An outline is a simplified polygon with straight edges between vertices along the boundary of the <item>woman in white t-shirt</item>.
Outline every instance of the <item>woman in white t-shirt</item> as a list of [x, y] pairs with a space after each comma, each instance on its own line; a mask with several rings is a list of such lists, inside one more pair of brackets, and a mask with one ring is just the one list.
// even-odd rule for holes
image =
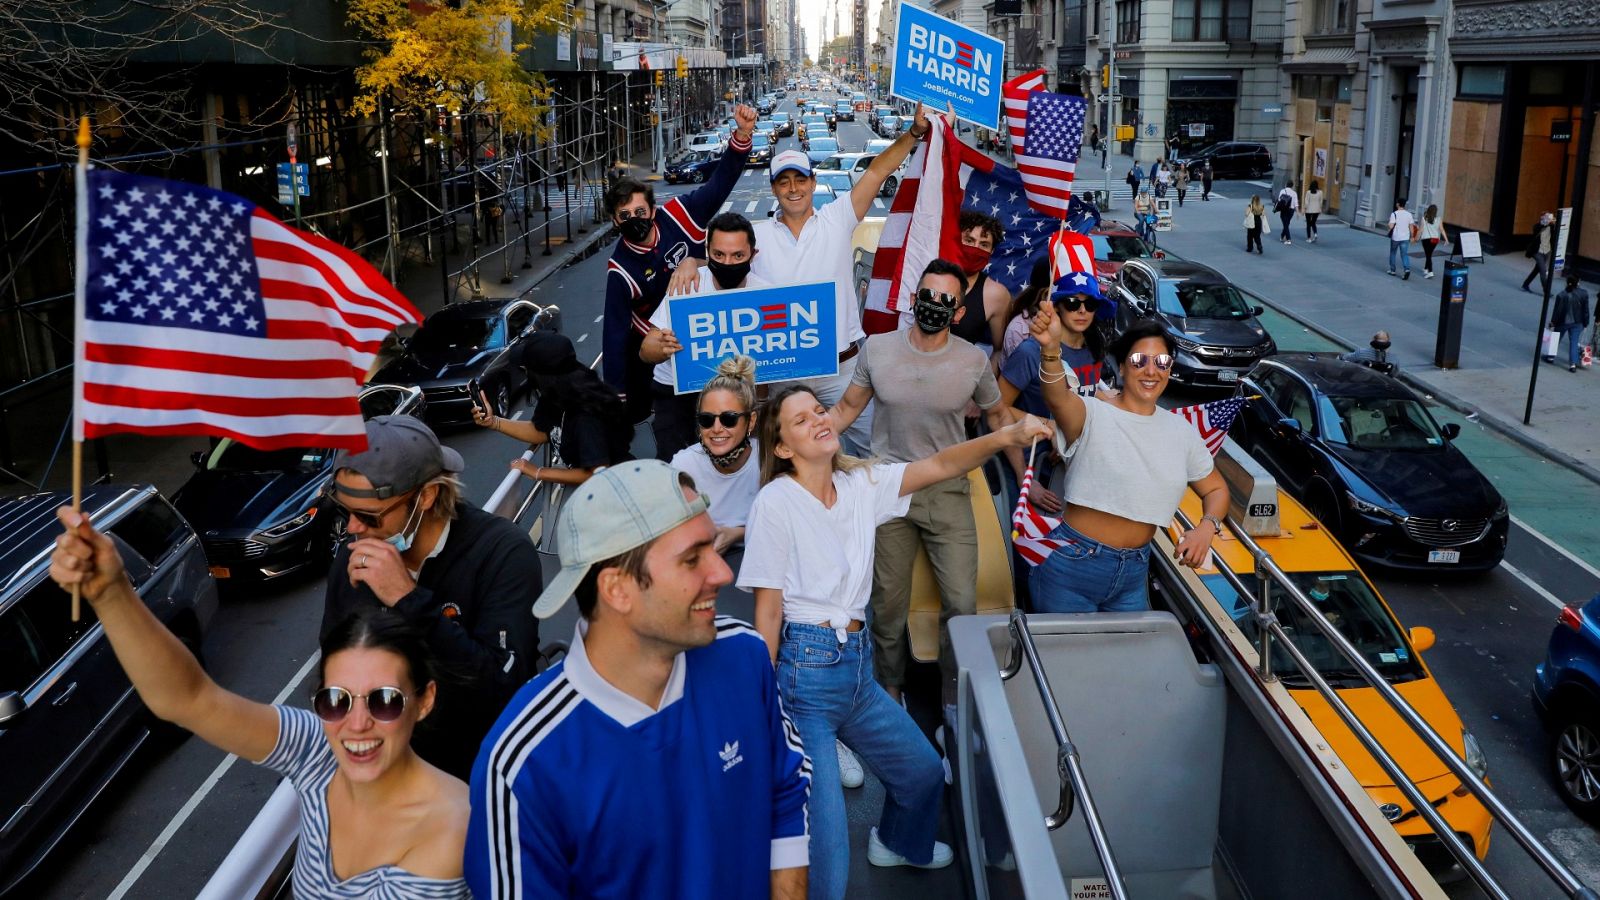
[[759, 446], [752, 438], [755, 414], [755, 364], [750, 356], [730, 356], [721, 363], [715, 376], [704, 386], [698, 397], [695, 419], [699, 440], [674, 454], [669, 464], [692, 477], [698, 490], [709, 499], [709, 511], [716, 529], [715, 550], [723, 555], [743, 540], [748, 516], [760, 486]]
[[1046, 303], [1032, 321], [1032, 335], [1041, 345], [1040, 379], [1046, 403], [1056, 421], [1057, 451], [1071, 460], [1060, 500], [1066, 505], [1062, 523], [1048, 536], [1063, 543], [1029, 574], [1033, 609], [1043, 612], [1135, 611], [1149, 608], [1147, 585], [1149, 544], [1157, 529], [1171, 523], [1187, 485], [1202, 497], [1204, 517], [1177, 545], [1177, 559], [1186, 566], [1203, 564], [1230, 504], [1228, 491], [1198, 430], [1185, 419], [1158, 407], [1176, 354], [1172, 338], [1160, 324], [1148, 320], [1128, 328], [1111, 343], [1108, 354], [1120, 371], [1122, 390], [1115, 398], [1086, 400], [1075, 391], [1076, 380], [1062, 364], [1062, 327], [1054, 309]]
[[782, 701], [811, 759], [809, 897], [830, 900], [844, 896], [849, 866], [848, 825], [834, 740], [842, 738], [883, 782], [886, 796], [880, 820], [869, 836], [868, 861], [877, 866], [945, 867], [954, 859], [949, 847], [935, 840], [944, 779], [939, 757], [904, 708], [890, 698], [873, 676], [873, 645], [865, 621], [872, 580], [877, 526], [907, 513], [911, 493], [928, 485], [959, 477], [1008, 446], [1025, 446], [1051, 433], [1047, 425], [1032, 415], [995, 433], [945, 449], [932, 457], [908, 464], [878, 464], [843, 456], [833, 419], [809, 387], [792, 383], [768, 398], [760, 418], [763, 486], [751, 511], [738, 585], [756, 594], [756, 624], [775, 658]]

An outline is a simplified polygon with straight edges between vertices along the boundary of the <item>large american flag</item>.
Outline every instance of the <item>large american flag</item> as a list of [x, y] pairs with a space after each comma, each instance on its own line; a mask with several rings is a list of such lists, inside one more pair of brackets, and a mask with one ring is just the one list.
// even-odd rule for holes
[[365, 450], [365, 430], [355, 396], [385, 336], [402, 323], [421, 321], [420, 313], [366, 261], [331, 241], [288, 227], [244, 199], [208, 187], [93, 168], [83, 182], [87, 203], [80, 201], [80, 263], [85, 273], [79, 306], [76, 433], [81, 440], [125, 431], [159, 435], [219, 435], [262, 449], [313, 446]]
[[[990, 171], [974, 169], [966, 180], [961, 209], [982, 212], [997, 218], [1005, 229], [1001, 241], [995, 246], [987, 272], [990, 277], [1002, 282], [1014, 296], [1024, 287], [1035, 262], [1053, 248], [1065, 244], [1076, 246], [1077, 231], [1091, 229], [1098, 220], [1091, 206], [1077, 203], [1068, 219], [1070, 237], [1062, 238], [1060, 218], [1039, 213], [1027, 203], [1021, 178], [1017, 170], [996, 163]], [[1081, 238], [1088, 255], [1080, 251], [1072, 257], [1079, 265], [1070, 270], [1093, 272], [1092, 245], [1087, 238]]]
[[[1052, 552], [1064, 545], [1064, 541], [1047, 537], [1061, 524], [1061, 519], [1045, 515], [1034, 508], [1029, 498], [1035, 467], [1030, 463], [1026, 469], [1012, 519], [1012, 538], [1019, 555], [1032, 566], [1038, 566]], [[1168, 410], [1195, 425], [1213, 457], [1220, 450], [1229, 426], [1249, 398], [1238, 396], [1212, 402]], [[1088, 398], [1085, 402], [1105, 402]]]
[[1026, 122], [1027, 141], [1025, 153], [1018, 151], [1017, 162], [1030, 205], [1040, 212], [1063, 218], [1068, 214], [1072, 183], [1083, 140], [1087, 110], [1085, 98], [1040, 91], [1029, 95]]
[[1046, 70], [1040, 69], [1022, 74], [1002, 84], [1002, 100], [1011, 146], [1014, 154], [1020, 155], [1024, 149], [1026, 133], [1026, 122], [1028, 99], [1031, 94], [1045, 89]]

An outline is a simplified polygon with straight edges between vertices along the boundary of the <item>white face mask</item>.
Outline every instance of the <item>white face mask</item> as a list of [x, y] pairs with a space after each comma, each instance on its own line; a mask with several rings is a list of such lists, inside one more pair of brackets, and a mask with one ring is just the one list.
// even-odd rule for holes
[[[417, 532], [420, 528], [421, 517], [417, 514], [421, 512], [420, 493], [413, 502], [412, 511], [409, 515], [401, 532], [384, 539], [388, 543], [395, 547], [399, 553], [403, 554], [409, 550], [413, 543]], [[413, 517], [417, 517], [417, 523], [413, 527], [412, 522]]]

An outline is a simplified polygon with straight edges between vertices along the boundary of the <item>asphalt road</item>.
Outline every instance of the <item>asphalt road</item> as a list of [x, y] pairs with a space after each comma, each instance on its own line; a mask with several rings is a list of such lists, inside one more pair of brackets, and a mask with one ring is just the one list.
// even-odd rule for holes
[[[1556, 551], [1520, 526], [1514, 528], [1507, 560], [1513, 566], [1472, 578], [1377, 575], [1373, 578], [1404, 624], [1432, 626], [1439, 640], [1425, 659], [1490, 758], [1490, 777], [1508, 805], [1591, 885], [1600, 885], [1600, 841], [1595, 830], [1569, 814], [1551, 790], [1545, 757], [1547, 745], [1527, 698], [1532, 669], [1542, 656], [1559, 600], [1581, 600], [1600, 590], [1600, 574]], [[191, 739], [176, 747], [143, 752], [134, 769], [108, 792], [18, 896], [45, 898], [194, 897], [275, 786], [275, 777]], [[314, 576], [248, 593], [230, 592], [204, 647], [210, 672], [226, 687], [257, 699], [303, 699], [309, 689], [306, 664], [312, 653], [321, 612], [322, 582]], [[541, 300], [562, 305], [564, 328], [586, 360], [599, 352], [605, 253], [554, 274], [540, 288]], [[466, 483], [471, 500], [484, 501], [520, 448], [501, 436], [468, 430], [444, 435], [467, 459]], [[1515, 897], [1555, 896], [1551, 886], [1502, 829], [1496, 830], [1489, 863]], [[763, 173], [751, 169], [730, 198], [728, 207], [755, 218], [773, 205]], [[1526, 458], [1486, 450], [1473, 458], [1494, 477], [1517, 478]], [[841, 148], [857, 151], [871, 135], [865, 122], [839, 124]], [[566, 639], [573, 616], [568, 610], [545, 624], [542, 640]], [[687, 189], [660, 185], [657, 196], [669, 196]], [[928, 880], [923, 895], [945, 895]], [[1472, 897], [1476, 890], [1462, 885], [1452, 893]], [[787, 137], [779, 149], [796, 145]]]

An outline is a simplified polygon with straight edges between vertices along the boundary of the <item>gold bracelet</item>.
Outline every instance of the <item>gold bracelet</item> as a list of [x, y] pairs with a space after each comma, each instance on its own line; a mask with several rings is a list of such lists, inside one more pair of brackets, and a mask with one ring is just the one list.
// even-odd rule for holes
[[1058, 353], [1059, 354], [1051, 355], [1041, 354], [1041, 362], [1047, 362], [1060, 361], [1062, 358], [1062, 354]]

